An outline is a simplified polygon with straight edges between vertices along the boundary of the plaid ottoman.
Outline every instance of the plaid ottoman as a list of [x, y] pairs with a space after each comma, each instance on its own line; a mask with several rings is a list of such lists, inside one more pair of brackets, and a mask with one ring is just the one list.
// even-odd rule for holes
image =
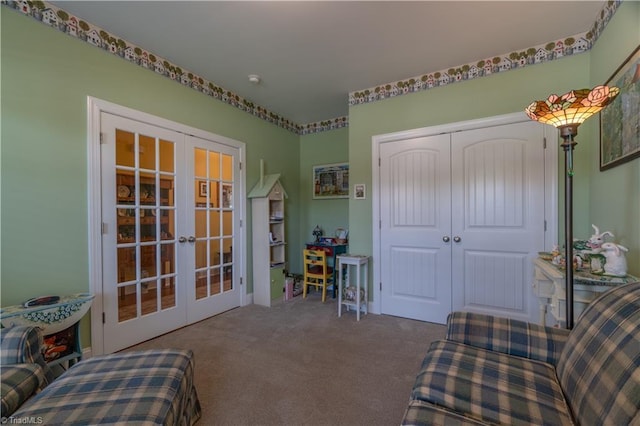
[[41, 419], [44, 425], [120, 425], [125, 424], [148, 425], [192, 425], [200, 418], [201, 410], [193, 382], [194, 362], [192, 351], [163, 349], [120, 353], [90, 358], [75, 365], [20, 408], [12, 417], [18, 419], [22, 418]]

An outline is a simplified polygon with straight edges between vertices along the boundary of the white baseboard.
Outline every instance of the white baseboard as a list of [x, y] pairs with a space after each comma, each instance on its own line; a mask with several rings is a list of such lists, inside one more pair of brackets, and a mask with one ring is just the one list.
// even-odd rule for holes
[[82, 359], [87, 359], [92, 357], [92, 349], [91, 347], [87, 347], [82, 349]]
[[248, 293], [250, 294], [247, 294], [244, 300], [245, 304], [244, 302], [243, 306], [254, 304], [254, 297], [253, 293]]

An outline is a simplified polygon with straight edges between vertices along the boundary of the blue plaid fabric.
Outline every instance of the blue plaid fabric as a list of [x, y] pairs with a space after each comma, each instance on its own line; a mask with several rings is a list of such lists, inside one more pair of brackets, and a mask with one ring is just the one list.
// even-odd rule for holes
[[621, 286], [605, 293], [587, 307], [572, 331], [559, 361], [558, 376], [576, 420], [581, 424], [618, 425], [640, 425], [640, 283]]
[[126, 424], [147, 425], [170, 425], [191, 426], [200, 418], [201, 409], [193, 382], [194, 372], [194, 361], [192, 351], [163, 349], [120, 353], [86, 359], [75, 365], [12, 415], [17, 418], [40, 417], [45, 425], [122, 425]]
[[447, 340], [432, 342], [414, 386], [403, 424], [420, 425], [496, 424], [513, 425], [640, 425], [640, 283], [614, 287], [588, 306], [572, 331], [539, 326], [518, 321], [470, 313], [454, 313], [449, 316]]
[[0, 383], [1, 397], [1, 414], [2, 418], [8, 417], [40, 388], [45, 380], [43, 372], [40, 366], [36, 364], [15, 364], [13, 365], [3, 365], [0, 367], [1, 371], [1, 379]]
[[555, 374], [555, 369], [549, 364], [449, 341], [440, 340], [432, 343], [422, 366], [411, 395], [412, 399], [426, 402], [446, 408], [454, 412], [463, 413], [476, 420], [492, 424], [517, 425], [572, 425], [570, 412]]
[[17, 326], [13, 327], [0, 329], [0, 365], [23, 364], [37, 364], [41, 367], [44, 374], [44, 380], [42, 383], [42, 388], [55, 379], [52, 371], [46, 363], [42, 354], [43, 342], [43, 337], [41, 329], [31, 326]]
[[405, 412], [403, 419], [402, 424], [407, 426], [416, 425], [467, 426], [471, 426], [486, 425], [487, 423], [481, 422], [465, 416], [461, 413], [457, 413], [424, 401], [416, 400], [411, 400]]
[[489, 315], [465, 312], [454, 312], [448, 315], [447, 324], [447, 332], [446, 339], [489, 350], [501, 352], [512, 355], [538, 360], [556, 365], [569, 334], [569, 330], [552, 327], [547, 327], [532, 323]]

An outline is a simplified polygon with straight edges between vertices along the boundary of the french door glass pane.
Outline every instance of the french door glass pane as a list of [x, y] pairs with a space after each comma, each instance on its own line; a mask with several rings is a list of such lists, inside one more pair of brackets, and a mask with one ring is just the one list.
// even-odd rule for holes
[[136, 318], [176, 306], [176, 295], [175, 220], [176, 216], [175, 195], [175, 143], [147, 135], [116, 129], [116, 197], [117, 235], [116, 242], [118, 269], [118, 318], [120, 322]]
[[231, 238], [222, 240], [222, 236], [233, 236], [233, 157], [219, 152], [200, 148], [195, 148], [194, 153], [194, 167], [195, 215], [195, 271], [196, 299], [206, 298], [232, 289], [232, 279], [233, 259], [231, 253]]

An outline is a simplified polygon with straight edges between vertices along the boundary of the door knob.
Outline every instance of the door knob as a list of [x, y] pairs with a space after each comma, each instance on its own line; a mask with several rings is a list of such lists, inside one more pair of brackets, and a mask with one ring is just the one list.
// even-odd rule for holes
[[180, 238], [179, 236], [178, 242], [183, 243], [185, 243], [187, 241], [186, 237], [182, 236]]
[[193, 243], [197, 240], [196, 239], [194, 236], [190, 236], [188, 239], [188, 242]]
[[459, 243], [461, 240], [462, 239], [458, 236], [456, 236], [453, 238], [454, 242]]
[[444, 236], [443, 239], [444, 242], [449, 242], [450, 240], [451, 239], [447, 236]]

